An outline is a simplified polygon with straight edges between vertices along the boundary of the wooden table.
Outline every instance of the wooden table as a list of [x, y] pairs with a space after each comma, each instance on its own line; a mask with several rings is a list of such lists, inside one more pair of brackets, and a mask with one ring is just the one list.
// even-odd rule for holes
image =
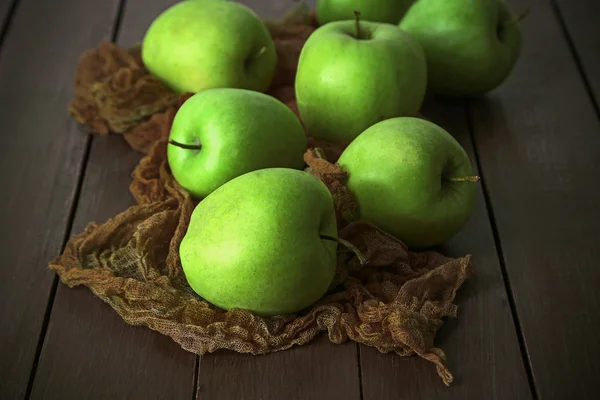
[[[427, 104], [426, 115], [451, 131], [466, 148], [483, 179], [471, 222], [443, 250], [450, 255], [472, 254], [477, 276], [465, 285], [458, 296], [459, 319], [446, 321], [436, 343], [446, 350], [456, 381], [450, 388], [444, 386], [430, 363], [417, 358], [403, 358], [349, 342], [334, 346], [323, 337], [309, 345], [266, 356], [247, 356], [224, 351], [201, 357], [184, 351], [169, 338], [142, 327], [131, 327], [86, 288], [67, 289], [46, 266], [49, 260], [59, 253], [70, 235], [81, 231], [89, 221], [102, 222], [134, 203], [128, 191], [130, 174], [140, 157], [118, 136], [89, 136], [66, 114], [78, 55], [104, 39], [127, 46], [141, 39], [151, 20], [175, 0], [0, 0], [0, 110], [1, 131], [0, 266], [0, 399], [287, 399], [505, 399], [598, 399], [600, 368], [600, 128], [598, 103], [600, 99], [600, 2], [580, 0], [511, 0], [516, 11], [531, 5], [534, 10], [523, 23], [524, 43], [523, 55], [508, 82], [484, 98], [466, 101], [438, 101]], [[292, 4], [292, 0], [244, 0], [264, 17], [280, 17]]]

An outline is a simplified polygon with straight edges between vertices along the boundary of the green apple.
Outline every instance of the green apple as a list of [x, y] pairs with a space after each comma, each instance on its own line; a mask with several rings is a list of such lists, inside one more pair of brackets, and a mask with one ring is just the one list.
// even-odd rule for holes
[[269, 86], [273, 78], [277, 61], [277, 57], [273, 41], [267, 28], [254, 12], [244, 5], [234, 2], [219, 0], [188, 0], [176, 4], [167, 9], [152, 22], [143, 40], [142, 47], [142, 56], [144, 64], [148, 70], [176, 92], [198, 92], [204, 89], [226, 87], [240, 88], [264, 92]]
[[492, 90], [501, 84], [510, 74], [519, 56], [521, 47], [521, 35], [518, 23], [520, 17], [514, 17], [505, 0], [418, 0], [409, 10], [398, 26], [402, 29], [411, 33], [421, 44], [426, 54], [428, 70], [428, 90], [433, 93], [461, 97], [477, 96]]
[[333, 279], [336, 265], [337, 230], [333, 199], [326, 186], [319, 180], [306, 172], [282, 168], [270, 168], [251, 172], [236, 178], [222, 186], [200, 202], [193, 212], [188, 229], [180, 245], [180, 253], [183, 271], [192, 289], [204, 299], [223, 309], [240, 308], [265, 316], [294, 313], [302, 310], [319, 300], [326, 292]]
[[398, 24], [404, 14], [414, 0], [317, 0], [316, 5], [316, 10], [317, 20], [320, 25], [336, 21], [354, 19], [354, 11], [360, 12], [363, 20], [375, 22], [383, 22], [393, 24]]
[[265, 94], [244, 89], [219, 88], [202, 91], [194, 95], [183, 104], [176, 114], [171, 128], [167, 153], [169, 166], [177, 182], [196, 199], [203, 198], [223, 184], [240, 175], [254, 170], [275, 167], [302, 169], [304, 165], [303, 157], [307, 147], [307, 141], [302, 125], [294, 113], [280, 101]]
[[426, 61], [419, 43], [395, 25], [371, 22], [340, 21], [327, 24], [319, 28], [310, 36], [301, 52], [296, 78], [295, 91], [300, 115], [309, 134], [316, 138], [331, 142], [349, 142], [370, 126], [382, 120], [395, 117], [416, 115], [421, 107], [426, 89]]
[[347, 185], [357, 200], [359, 218], [372, 222], [404, 242], [410, 247], [424, 248], [443, 243], [460, 230], [468, 219], [472, 211], [478, 178], [474, 176], [470, 160], [464, 149], [448, 132], [436, 125], [420, 118], [402, 117], [383, 121], [369, 128], [354, 140], [341, 155], [338, 163], [349, 175]]

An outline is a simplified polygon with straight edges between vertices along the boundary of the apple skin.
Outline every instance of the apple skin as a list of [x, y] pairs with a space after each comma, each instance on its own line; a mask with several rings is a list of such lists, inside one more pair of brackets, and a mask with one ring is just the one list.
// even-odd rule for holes
[[370, 126], [382, 120], [395, 117], [416, 115], [421, 107], [426, 89], [427, 77], [425, 56], [419, 43], [395, 25], [371, 22], [360, 22], [361, 32], [370, 39], [356, 39], [355, 21], [340, 21], [327, 24], [317, 29], [308, 39], [300, 55], [295, 87], [299, 113], [308, 132], [312, 137], [331, 142], [349, 142]]
[[369, 128], [351, 143], [340, 157], [338, 164], [350, 175], [347, 184], [357, 201], [359, 210], [359, 218], [369, 221], [401, 240], [410, 247], [425, 248], [443, 243], [449, 239], [463, 227], [472, 212], [477, 184], [472, 182], [452, 182], [449, 178], [472, 176], [473, 172], [470, 160], [464, 149], [450, 134], [440, 127], [423, 119], [404, 117], [383, 121]]
[[219, 0], [195, 0], [180, 2], [167, 9], [153, 21], [144, 37], [142, 45], [142, 56], [144, 64], [148, 70], [176, 92], [198, 92], [205, 89], [225, 87], [240, 88], [263, 92], [267, 90], [273, 78], [277, 62], [277, 56], [273, 41], [268, 30], [256, 14], [246, 6], [235, 2]]
[[400, 28], [412, 34], [421, 44], [426, 54], [428, 70], [428, 92], [457, 97], [472, 97], [481, 95], [499, 86], [511, 73], [520, 55], [522, 40], [520, 29], [517, 22], [504, 27], [501, 26], [514, 18], [505, 0], [419, 0], [409, 10], [399, 24]]
[[361, 19], [365, 21], [390, 23], [391, 24], [398, 24], [404, 14], [414, 0], [317, 0], [316, 5], [316, 11], [318, 24], [321, 25], [336, 21], [354, 19], [354, 12], [357, 11], [361, 13]]
[[[248, 172], [259, 169], [274, 167], [302, 169], [304, 165], [303, 157], [307, 147], [307, 141], [302, 125], [294, 113], [277, 99], [262, 93], [242, 89], [218, 88], [199, 92], [188, 99], [181, 107], [176, 114], [171, 128], [167, 153], [168, 163], [176, 181], [196, 199], [201, 199], [231, 179]], [[188, 146], [200, 145], [201, 149], [187, 149], [171, 143], [171, 141]]]
[[326, 186], [315, 177], [303, 171], [281, 168], [271, 168], [251, 172], [236, 178], [219, 188], [200, 203], [193, 212], [188, 229], [180, 245], [181, 262], [187, 280], [194, 291], [204, 299], [223, 309], [241, 308], [263, 316], [296, 313], [316, 302], [325, 294], [335, 275], [337, 242], [322, 239], [320, 235], [338, 238], [333, 199]]

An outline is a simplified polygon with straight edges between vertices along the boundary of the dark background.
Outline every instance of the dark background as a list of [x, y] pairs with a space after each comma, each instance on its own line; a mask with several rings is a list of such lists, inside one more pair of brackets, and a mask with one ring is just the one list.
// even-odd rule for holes
[[[46, 266], [60, 252], [70, 235], [80, 232], [89, 221], [102, 222], [133, 204], [128, 188], [131, 173], [140, 157], [118, 135], [89, 137], [67, 114], [78, 55], [106, 39], [127, 47], [140, 40], [149, 24], [172, 0], [0, 0], [0, 297], [0, 399], [315, 399], [509, 399], [590, 399], [596, 397], [600, 363], [600, 293], [600, 126], [598, 100], [600, 93], [600, 2], [589, 0], [510, 0], [515, 12], [531, 6], [532, 12], [521, 24], [524, 37], [523, 53], [511, 77], [499, 88], [480, 99], [455, 101], [439, 99], [428, 101], [423, 113], [450, 131], [468, 151], [482, 179], [473, 217], [463, 231], [443, 248], [450, 255], [472, 254], [477, 277], [466, 283], [458, 297], [459, 319], [446, 321], [435, 343], [446, 351], [456, 382], [446, 389], [430, 363], [417, 358], [403, 358], [351, 343], [332, 345], [325, 336], [306, 346], [262, 357], [223, 352], [200, 357], [184, 351], [170, 339], [143, 327], [130, 327], [86, 288], [67, 289]], [[263, 17], [279, 17], [294, 4], [291, 0], [244, 0]]]

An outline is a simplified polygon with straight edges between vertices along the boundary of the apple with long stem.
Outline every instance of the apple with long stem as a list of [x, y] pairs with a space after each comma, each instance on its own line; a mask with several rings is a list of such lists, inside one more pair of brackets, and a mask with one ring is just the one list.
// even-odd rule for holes
[[395, 117], [417, 115], [424, 98], [427, 80], [427, 70], [424, 53], [418, 42], [395, 25], [361, 21], [357, 11], [354, 21], [342, 21], [329, 23], [319, 28], [309, 37], [300, 55], [295, 85], [295, 90], [299, 112], [308, 133], [315, 138], [331, 142], [349, 142], [370, 126], [382, 120]]
[[205, 90], [194, 95], [183, 104], [176, 114], [171, 128], [167, 153], [168, 164], [177, 182], [197, 200], [202, 199], [220, 186], [236, 177], [258, 169], [278, 167], [301, 169], [305, 166], [303, 156], [307, 147], [307, 140], [301, 123], [292, 111], [277, 99], [262, 93], [242, 89], [221, 88]]
[[444, 243], [459, 231], [467, 221], [472, 211], [479, 177], [474, 175], [469, 157], [459, 143], [446, 131], [434, 123], [418, 118], [405, 117], [391, 119], [378, 123], [359, 135], [346, 149], [338, 160], [339, 166], [349, 174], [347, 185], [358, 203], [358, 218], [372, 222], [412, 247], [424, 248]]
[[255, 171], [242, 175], [221, 186], [200, 202], [193, 212], [187, 232], [180, 245], [180, 253], [183, 271], [192, 289], [203, 298], [223, 309], [240, 308], [265, 316], [295, 313], [311, 305], [324, 295], [332, 282], [336, 268], [337, 228], [333, 199], [326, 186], [315, 177], [303, 171], [279, 168], [270, 168]]

